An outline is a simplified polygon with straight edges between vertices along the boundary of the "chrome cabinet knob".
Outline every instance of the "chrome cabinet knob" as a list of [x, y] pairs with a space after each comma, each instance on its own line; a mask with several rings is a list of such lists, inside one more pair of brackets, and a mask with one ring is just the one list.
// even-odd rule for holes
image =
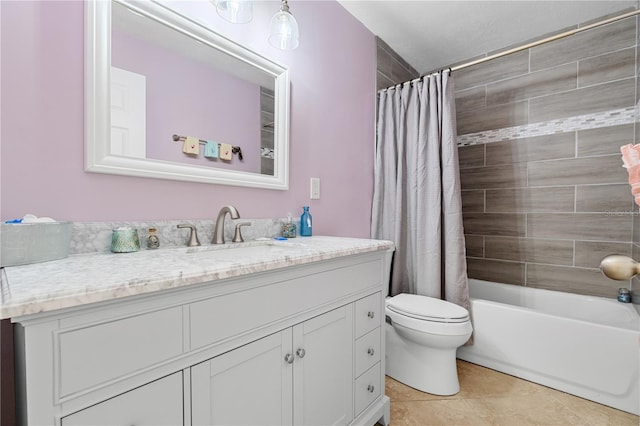
[[367, 390], [371, 393], [373, 393], [375, 389], [376, 388], [372, 385], [368, 385]]
[[373, 348], [369, 348], [367, 351], [367, 354], [371, 356], [372, 356], [376, 353], [375, 352]]
[[375, 315], [375, 312], [373, 311], [368, 311], [367, 316], [371, 319], [373, 319]]
[[301, 358], [305, 358], [304, 357], [306, 353], [306, 351], [302, 348], [298, 348], [296, 352], [297, 356]]
[[294, 356], [291, 354], [286, 354], [284, 359], [288, 364], [292, 364], [294, 361]]

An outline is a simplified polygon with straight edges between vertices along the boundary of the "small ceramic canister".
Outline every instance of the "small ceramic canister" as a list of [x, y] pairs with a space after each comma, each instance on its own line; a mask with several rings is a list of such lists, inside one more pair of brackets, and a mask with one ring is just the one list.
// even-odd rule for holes
[[112, 235], [111, 251], [115, 253], [126, 253], [139, 251], [140, 245], [137, 229], [126, 227], [122, 227], [113, 230]]

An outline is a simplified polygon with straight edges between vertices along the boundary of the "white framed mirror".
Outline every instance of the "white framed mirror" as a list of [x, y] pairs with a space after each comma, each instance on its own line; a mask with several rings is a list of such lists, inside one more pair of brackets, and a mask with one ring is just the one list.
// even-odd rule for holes
[[[92, 0], [85, 3], [85, 171], [91, 172], [283, 190], [288, 189], [289, 135], [289, 76], [286, 68], [222, 36], [156, 1], [132, 2], [124, 0], [104, 1]], [[204, 89], [204, 85], [179, 86], [179, 82], [194, 83], [193, 74], [181, 74], [190, 68], [174, 59], [153, 63], [147, 60], [155, 48], [171, 55], [181, 54], [180, 60], [197, 62], [196, 66], [216, 74], [207, 81], [217, 81], [219, 85]], [[121, 132], [123, 117], [114, 108], [121, 96], [114, 90], [124, 78], [135, 88], [132, 99], [138, 99], [137, 115], [125, 114], [126, 131]], [[234, 150], [231, 160], [221, 160], [211, 155], [204, 155], [209, 143], [230, 145], [241, 148], [241, 156]], [[195, 137], [201, 146], [198, 155], [183, 152], [185, 136]], [[167, 71], [164, 82], [154, 74], [154, 70]], [[137, 51], [129, 49], [139, 42], [156, 44], [146, 45]], [[136, 60], [135, 64], [125, 61], [127, 56]], [[127, 52], [121, 52], [122, 46], [127, 46]], [[128, 100], [123, 104], [136, 104]]]

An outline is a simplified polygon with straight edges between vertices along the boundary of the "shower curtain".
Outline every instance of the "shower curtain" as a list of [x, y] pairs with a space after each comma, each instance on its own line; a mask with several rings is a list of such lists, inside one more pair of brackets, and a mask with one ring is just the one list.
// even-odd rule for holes
[[372, 213], [372, 238], [393, 240], [396, 245], [391, 274], [390, 296], [403, 292], [423, 295], [447, 300], [469, 309], [468, 291], [458, 162], [454, 88], [453, 78], [447, 70], [410, 83], [406, 83], [379, 92], [374, 190]]

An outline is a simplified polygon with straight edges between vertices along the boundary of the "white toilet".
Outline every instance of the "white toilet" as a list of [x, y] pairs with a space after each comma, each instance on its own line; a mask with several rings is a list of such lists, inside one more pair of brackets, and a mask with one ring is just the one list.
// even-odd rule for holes
[[386, 299], [385, 304], [385, 312], [387, 319], [385, 334], [386, 340], [386, 374], [391, 377], [409, 386], [428, 393], [439, 395], [453, 395], [460, 391], [456, 365], [456, 350], [468, 340], [472, 332], [472, 327], [468, 311], [462, 307], [446, 301], [424, 296], [403, 293]]

